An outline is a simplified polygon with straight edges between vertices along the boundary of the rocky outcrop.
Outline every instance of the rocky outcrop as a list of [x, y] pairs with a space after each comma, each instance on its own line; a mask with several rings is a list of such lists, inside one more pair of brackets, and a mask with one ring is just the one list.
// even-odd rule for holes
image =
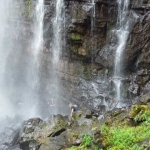
[[[22, 126], [20, 126], [13, 130], [10, 128], [5, 129], [3, 133], [1, 133], [1, 137], [0, 141], [2, 150], [8, 150], [6, 149], [13, 150], [65, 150], [76, 149], [81, 150], [85, 149], [89, 150], [94, 149], [104, 149], [119, 148], [128, 149], [129, 146], [131, 149], [138, 148], [149, 148], [149, 144], [148, 140], [150, 135], [149, 130], [149, 120], [150, 108], [146, 105], [133, 105], [135, 106], [120, 109], [116, 109], [112, 111], [106, 112], [103, 116], [99, 116], [90, 110], [83, 108], [73, 114], [72, 118], [65, 116], [59, 115], [55, 115], [45, 120], [41, 120], [40, 118], [33, 118], [23, 122]], [[118, 140], [121, 142], [116, 142]]]
[[98, 116], [89, 110], [84, 109], [86, 110], [82, 111], [79, 111], [74, 114], [72, 118], [65, 116], [59, 115], [55, 115], [48, 119], [44, 121], [38, 118], [34, 118], [26, 121], [23, 124], [22, 130], [18, 136], [19, 137], [19, 141], [15, 143], [19, 143], [21, 149], [24, 150], [34, 149], [38, 150], [51, 149], [57, 150], [62, 149], [67, 149], [67, 147], [71, 147], [73, 145], [79, 145], [81, 142], [81, 138], [78, 136], [82, 133], [85, 134], [91, 130], [97, 126], [95, 125], [99, 122], [98, 120]]

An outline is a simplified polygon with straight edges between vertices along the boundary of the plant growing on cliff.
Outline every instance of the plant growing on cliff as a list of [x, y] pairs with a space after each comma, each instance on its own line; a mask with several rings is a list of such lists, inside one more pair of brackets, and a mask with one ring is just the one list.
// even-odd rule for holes
[[142, 146], [138, 146], [137, 143], [139, 143], [146, 139], [150, 136], [150, 126], [143, 123], [139, 126], [135, 127], [126, 126], [120, 127], [109, 127], [105, 125], [104, 124], [102, 128], [102, 132], [103, 138], [102, 136], [103, 145], [109, 150], [130, 149], [128, 150], [143, 150], [143, 148]]
[[130, 116], [137, 122], [142, 122], [143, 121], [150, 122], [150, 108], [148, 106], [144, 105], [134, 105], [131, 111]]
[[91, 148], [94, 150], [101, 150], [99, 147], [94, 145], [93, 142], [95, 140], [90, 133], [88, 134], [81, 134], [80, 136], [82, 139], [80, 146], [77, 147], [73, 146], [67, 150], [91, 150]]
[[91, 145], [92, 141], [94, 140], [92, 136], [90, 135], [92, 134], [86, 134], [88, 135], [83, 134], [81, 135], [82, 137], [82, 143], [83, 147], [87, 147]]

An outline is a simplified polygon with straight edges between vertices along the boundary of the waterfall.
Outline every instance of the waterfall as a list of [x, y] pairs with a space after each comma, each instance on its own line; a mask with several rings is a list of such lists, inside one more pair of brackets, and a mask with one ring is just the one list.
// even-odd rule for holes
[[35, 27], [34, 25], [35, 30], [35, 34], [34, 47], [34, 52], [35, 58], [37, 58], [39, 53], [42, 48], [43, 44], [43, 24], [44, 12], [43, 8], [44, 10], [44, 0], [38, 0], [38, 2], [36, 6], [36, 12]]
[[95, 2], [96, 1], [92, 0], [93, 10], [93, 16], [95, 19]]
[[39, 0], [36, 2], [35, 9], [34, 13], [35, 11], [33, 26], [34, 37], [32, 42], [31, 45], [32, 54], [30, 57], [30, 61], [29, 59], [30, 64], [27, 70], [27, 87], [29, 87], [31, 91], [31, 92], [27, 97], [27, 95], [25, 92], [26, 96], [24, 96], [28, 99], [29, 103], [26, 100], [27, 105], [32, 104], [33, 107], [30, 107], [30, 110], [28, 110], [28, 114], [29, 113], [31, 117], [37, 116], [37, 115], [41, 117], [42, 114], [41, 113], [39, 109], [43, 109], [39, 107], [39, 106], [42, 100], [40, 97], [40, 91], [39, 93], [40, 87], [40, 74], [39, 70], [40, 64], [40, 54], [42, 53], [43, 45], [43, 28], [44, 10], [44, 0]]
[[62, 45], [62, 29], [63, 23], [62, 12], [63, 14], [62, 10], [64, 3], [63, 5], [63, 0], [56, 0], [56, 9], [55, 16], [53, 22], [53, 42], [52, 46], [53, 60], [53, 64], [57, 65], [56, 64], [58, 63], [60, 55], [61, 55]]
[[51, 98], [50, 98], [52, 102], [55, 106], [55, 108], [52, 113], [55, 114], [59, 112], [60, 114], [60, 110], [59, 107], [61, 106], [62, 98], [60, 96], [61, 89], [60, 85], [59, 74], [59, 68], [61, 65], [60, 57], [62, 53], [63, 41], [62, 37], [63, 33], [64, 18], [63, 13], [64, 15], [63, 10], [64, 4], [63, 0], [56, 0], [56, 4], [55, 11], [54, 15], [55, 15], [52, 21], [53, 21], [52, 28], [53, 26], [53, 37], [51, 50], [52, 52], [52, 60], [51, 77]]
[[115, 85], [116, 89], [116, 97], [117, 107], [120, 107], [122, 98], [121, 93], [122, 84], [121, 80], [123, 76], [122, 72], [123, 58], [123, 53], [125, 49], [125, 48], [129, 33], [129, 27], [128, 14], [129, 0], [117, 0], [118, 6], [118, 13], [117, 26], [115, 30], [113, 31], [116, 33], [118, 41], [115, 57], [114, 80]]
[[[95, 45], [94, 42], [95, 42], [95, 39], [94, 39], [94, 28], [95, 28], [95, 1], [93, 0], [91, 2], [93, 8], [92, 8], [92, 14], [91, 14], [91, 32], [92, 32], [92, 41], [91, 41], [92, 42], [92, 52], [93, 52], [94, 49], [95, 49]], [[92, 53], [92, 54], [94, 54]], [[94, 59], [92, 58], [92, 59]], [[92, 56], [93, 57], [93, 56]], [[93, 61], [93, 60], [92, 61]]]
[[[27, 16], [19, 16], [25, 12], [28, 16], [28, 7], [23, 0], [18, 1], [16, 0], [5, 0], [7, 1], [0, 0], [0, 18], [1, 16], [0, 23], [0, 106], [1, 104], [0, 111], [0, 120], [4, 119], [0, 125], [0, 129], [10, 124], [9, 119], [12, 121], [10, 118], [14, 118], [19, 115], [21, 119], [26, 119], [31, 117], [40, 116], [38, 111], [38, 102], [40, 101], [39, 90], [39, 54], [42, 49], [43, 41], [43, 21], [44, 13], [43, 6], [44, 0], [38, 0], [34, 8], [36, 8], [30, 13], [35, 12], [32, 21], [27, 22], [26, 19]], [[33, 36], [29, 36], [31, 35], [30, 31], [33, 30]]]

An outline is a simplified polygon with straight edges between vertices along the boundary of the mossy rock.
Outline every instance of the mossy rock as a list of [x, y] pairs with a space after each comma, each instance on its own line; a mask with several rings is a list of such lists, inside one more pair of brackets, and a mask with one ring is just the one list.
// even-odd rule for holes
[[134, 119], [136, 121], [146, 121], [150, 120], [150, 107], [149, 107], [146, 105], [134, 105], [132, 108], [130, 113], [130, 117]]
[[71, 39], [76, 41], [77, 40], [81, 40], [81, 35], [78, 33], [72, 33], [71, 35]]

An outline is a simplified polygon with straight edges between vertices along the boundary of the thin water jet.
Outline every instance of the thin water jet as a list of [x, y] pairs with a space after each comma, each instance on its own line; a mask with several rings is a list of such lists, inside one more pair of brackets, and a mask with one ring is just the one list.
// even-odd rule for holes
[[121, 79], [123, 76], [122, 72], [123, 58], [123, 53], [125, 49], [127, 40], [128, 39], [129, 31], [129, 24], [128, 15], [129, 9], [128, 11], [129, 4], [129, 0], [117, 0], [118, 6], [118, 15], [116, 28], [113, 32], [117, 35], [118, 42], [115, 56], [114, 73], [114, 82], [116, 90], [116, 95], [115, 100], [116, 98], [117, 107], [121, 107], [121, 103], [122, 97], [121, 92], [122, 84]]
[[61, 89], [60, 85], [59, 68], [61, 65], [60, 56], [62, 55], [63, 39], [62, 39], [64, 23], [64, 18], [63, 14], [64, 2], [63, 0], [56, 0], [55, 15], [52, 21], [53, 21], [53, 25], [52, 23], [53, 29], [53, 33], [52, 48], [52, 59], [51, 64], [52, 62], [51, 75], [51, 100], [52, 98], [55, 105], [55, 108], [52, 113], [54, 114], [60, 113], [60, 111], [59, 107], [61, 107], [61, 100], [59, 99], [63, 99], [60, 96]]

